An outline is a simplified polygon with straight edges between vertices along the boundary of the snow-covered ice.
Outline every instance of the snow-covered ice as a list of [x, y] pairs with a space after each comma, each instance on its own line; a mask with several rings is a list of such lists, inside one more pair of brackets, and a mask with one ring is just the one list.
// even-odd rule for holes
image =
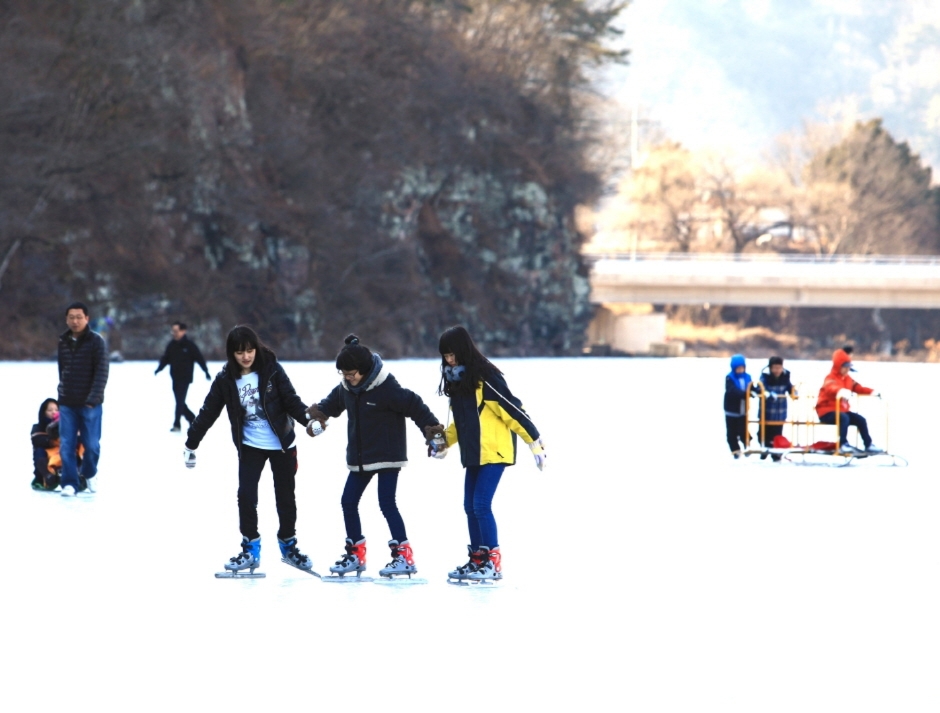
[[[56, 370], [53, 363], [2, 363], [8, 405], [0, 416], [8, 460], [0, 498], [3, 510], [3, 709], [58, 712], [66, 705], [101, 711], [308, 710], [331, 704], [397, 710], [864, 711], [936, 711], [940, 705], [940, 526], [934, 424], [940, 365], [860, 363], [857, 379], [883, 391], [891, 402], [891, 447], [911, 460], [908, 468], [880, 468], [873, 460], [843, 469], [730, 459], [720, 404], [726, 360], [497, 359], [545, 437], [551, 467], [539, 474], [526, 450], [504, 477], [495, 501], [506, 580], [495, 589], [465, 588], [446, 585], [446, 571], [465, 560], [466, 524], [462, 509], [462, 473], [456, 451], [442, 462], [426, 459], [418, 430], [409, 425], [411, 465], [403, 471], [398, 498], [425, 586], [326, 585], [278, 561], [273, 489], [266, 469], [259, 504], [264, 580], [227, 582], [212, 577], [238, 549], [235, 452], [224, 413], [199, 449], [196, 470], [183, 468], [181, 434], [171, 434], [173, 403], [168, 375], [153, 376], [154, 363], [114, 363], [106, 395], [98, 495], [70, 499], [32, 491], [28, 432], [42, 398], [55, 394]], [[341, 554], [344, 534], [339, 502], [344, 480], [345, 417], [315, 440], [298, 431], [300, 469], [297, 480], [299, 545], [322, 573]], [[447, 401], [436, 395], [437, 367], [433, 361], [396, 361], [390, 369], [443, 419]], [[371, 575], [388, 560], [387, 531], [372, 484], [361, 504]], [[305, 403], [324, 397], [340, 378], [330, 363], [284, 364]], [[820, 362], [789, 362], [795, 380], [814, 393], [829, 366]], [[197, 374], [188, 403], [196, 410], [209, 386]]]

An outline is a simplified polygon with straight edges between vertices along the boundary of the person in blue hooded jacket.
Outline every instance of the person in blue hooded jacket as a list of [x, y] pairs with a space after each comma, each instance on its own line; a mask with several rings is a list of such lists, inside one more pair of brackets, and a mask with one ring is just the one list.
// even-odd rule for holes
[[736, 459], [740, 457], [743, 449], [747, 444], [747, 399], [757, 391], [751, 377], [746, 371], [746, 365], [745, 356], [736, 353], [731, 359], [731, 370], [726, 377], [725, 382], [724, 407], [726, 426], [727, 442], [732, 453]]

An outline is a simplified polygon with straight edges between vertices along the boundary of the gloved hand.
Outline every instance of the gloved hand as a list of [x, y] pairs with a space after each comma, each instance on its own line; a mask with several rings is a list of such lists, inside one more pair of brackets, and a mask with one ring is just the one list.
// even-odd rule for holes
[[547, 466], [547, 456], [541, 438], [539, 438], [528, 445], [535, 459], [536, 465], [540, 471], [544, 471]]
[[54, 419], [47, 425], [46, 429], [46, 433], [49, 438], [54, 439], [59, 438], [59, 430], [60, 422], [58, 419]]
[[426, 442], [429, 457], [437, 457], [436, 453], [440, 451], [446, 452], [447, 448], [446, 439], [444, 435], [444, 427], [440, 424], [425, 426], [423, 430], [425, 435]]
[[845, 399], [846, 400], [850, 399], [853, 394], [852, 390], [845, 388], [841, 388], [837, 393], [837, 399], [841, 400]]
[[774, 399], [778, 398], [779, 395], [775, 392], [774, 392], [769, 391], [765, 394], [767, 399]]
[[159, 372], [159, 368], [154, 371], [154, 375], [157, 375]]
[[450, 449], [446, 446], [435, 450], [432, 450], [429, 446], [429, 456], [437, 459], [441, 460], [445, 458], [449, 450]]
[[881, 392], [880, 392], [875, 392], [872, 394], [875, 398], [882, 399], [883, 397]]
[[307, 434], [311, 437], [315, 437], [322, 434], [326, 427], [326, 425], [315, 419], [312, 419], [308, 424], [306, 428]]
[[207, 381], [211, 381], [212, 379], [211, 375], [207, 372], [206, 373], [206, 379]]
[[187, 468], [194, 468], [196, 464], [196, 455], [195, 451], [190, 449], [184, 448], [184, 463]]

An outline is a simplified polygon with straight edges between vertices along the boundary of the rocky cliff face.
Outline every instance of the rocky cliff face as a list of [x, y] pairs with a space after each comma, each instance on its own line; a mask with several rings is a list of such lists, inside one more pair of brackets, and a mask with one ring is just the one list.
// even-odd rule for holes
[[0, 353], [21, 358], [48, 354], [66, 302], [81, 298], [114, 323], [110, 338], [129, 357], [150, 357], [164, 345], [167, 321], [184, 318], [211, 351], [218, 351], [228, 327], [249, 322], [286, 358], [330, 358], [351, 330], [388, 356], [433, 355], [440, 330], [457, 322], [467, 325], [486, 349], [497, 354], [567, 354], [579, 350], [590, 315], [586, 274], [572, 222], [573, 206], [592, 197], [598, 183], [584, 164], [580, 119], [561, 94], [541, 92], [474, 53], [458, 23], [416, 2], [331, 3], [119, 2], [37, 4], [23, 0], [0, 7], [0, 107], [0, 181], [0, 292], [8, 308], [0, 320], [8, 336]]

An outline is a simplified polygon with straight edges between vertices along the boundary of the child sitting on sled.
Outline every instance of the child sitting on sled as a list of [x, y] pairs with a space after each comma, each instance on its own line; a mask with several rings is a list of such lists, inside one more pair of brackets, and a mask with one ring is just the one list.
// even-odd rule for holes
[[[31, 438], [33, 450], [34, 471], [32, 485], [33, 489], [43, 491], [53, 491], [60, 485], [60, 472], [62, 464], [59, 446], [59, 414], [58, 403], [55, 399], [47, 398], [42, 403], [39, 410], [38, 421], [31, 429]], [[78, 462], [80, 465], [82, 448], [79, 444], [78, 455]], [[85, 488], [84, 478], [80, 478], [80, 491]]]

